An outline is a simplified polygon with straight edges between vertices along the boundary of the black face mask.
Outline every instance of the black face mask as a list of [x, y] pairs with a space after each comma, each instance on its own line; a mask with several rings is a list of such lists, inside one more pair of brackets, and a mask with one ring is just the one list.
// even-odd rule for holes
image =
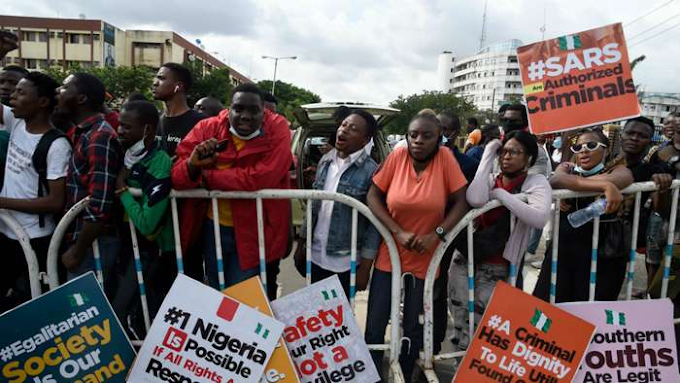
[[516, 121], [506, 121], [503, 125], [503, 129], [505, 133], [506, 134], [507, 134], [512, 131], [518, 130], [522, 130], [526, 127], [525, 126], [522, 122]]

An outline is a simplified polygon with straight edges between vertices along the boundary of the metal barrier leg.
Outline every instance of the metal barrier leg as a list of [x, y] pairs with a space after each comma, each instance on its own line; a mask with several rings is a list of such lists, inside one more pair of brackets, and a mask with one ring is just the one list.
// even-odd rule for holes
[[225, 280], [223, 260], [222, 246], [221, 239], [221, 231], [219, 222], [219, 218], [218, 203], [217, 198], [211, 198], [212, 204], [213, 222], [215, 242], [216, 254], [215, 253], [218, 274], [219, 290], [222, 291], [225, 289]]
[[134, 262], [139, 289], [144, 321], [146, 330], [148, 331], [150, 327], [150, 318], [143, 274], [143, 270], [140, 255], [139, 245], [135, 227], [132, 221], [130, 219], [129, 224], [134, 258]]
[[552, 252], [551, 257], [551, 265], [550, 288], [550, 303], [555, 305], [556, 299], [557, 269], [558, 259], [558, 249], [560, 225], [560, 199], [556, 199], [555, 202], [554, 224], [553, 231]]
[[310, 286], [312, 279], [311, 280], [312, 266], [311, 256], [312, 248], [312, 235], [313, 231], [312, 224], [312, 199], [307, 199], [306, 220], [307, 224], [306, 229], [306, 253], [305, 251], [306, 257], [305, 265], [306, 273], [306, 284]]
[[262, 198], [257, 198], [256, 201], [257, 225], [258, 233], [259, 261], [260, 271], [260, 276], [263, 287], [265, 292], [267, 292], [267, 284], [266, 261], [266, 254], [264, 233], [263, 210], [263, 205]]
[[183, 256], [182, 251], [180, 233], [179, 226], [178, 211], [176, 198], [172, 197], [170, 201], [171, 203], [171, 208], [173, 227], [175, 247], [175, 251], [178, 273], [184, 274]]
[[40, 275], [39, 264], [35, 252], [32, 247], [30, 242], [30, 238], [19, 222], [5, 210], [0, 210], [0, 219], [8, 228], [14, 232], [18, 239], [17, 240], [21, 246], [26, 260], [28, 271], [31, 294], [32, 299], [42, 295], [40, 280]]
[[475, 309], [474, 305], [475, 299], [475, 283], [474, 260], [474, 245], [473, 236], [474, 228], [472, 222], [467, 227], [468, 257], [468, 312], [469, 330], [468, 339], [470, 340], [473, 338], [475, 329]]
[[674, 189], [673, 191], [669, 224], [666, 253], [664, 259], [663, 268], [664, 266], [661, 294], [661, 298], [666, 298], [668, 291], [668, 287], [670, 272], [671, 261], [673, 250], [674, 238], [677, 214], [678, 201], [678, 197], [680, 189]]
[[101, 256], [99, 247], [99, 243], [97, 239], [95, 239], [92, 244], [94, 262], [95, 266], [96, 275], [99, 282], [103, 289], [104, 283], [104, 278], [102, 268]]
[[632, 298], [632, 292], [635, 273], [636, 252], [638, 239], [639, 222], [641, 203], [641, 192], [637, 192], [635, 195], [635, 201], [634, 214], [632, 228], [631, 247], [629, 257], [626, 290], [626, 299], [629, 300]]
[[352, 221], [351, 238], [350, 281], [350, 291], [349, 289], [350, 297], [349, 296], [351, 308], [354, 309], [356, 286], [357, 253], [357, 237], [358, 213], [356, 209], [352, 209]]
[[593, 232], [592, 236], [591, 257], [590, 277], [589, 286], [589, 296], [588, 300], [592, 302], [595, 298], [597, 273], [598, 251], [599, 234], [600, 218], [596, 216], [593, 221]]

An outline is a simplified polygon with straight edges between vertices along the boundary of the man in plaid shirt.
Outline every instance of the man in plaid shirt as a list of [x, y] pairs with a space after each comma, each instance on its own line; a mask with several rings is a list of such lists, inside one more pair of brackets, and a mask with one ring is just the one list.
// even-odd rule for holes
[[99, 79], [87, 73], [78, 73], [68, 76], [57, 91], [58, 111], [76, 124], [67, 133], [73, 144], [73, 155], [69, 164], [67, 178], [67, 209], [86, 197], [90, 196], [90, 202], [87, 208], [77, 217], [68, 250], [60, 258], [68, 271], [68, 280], [95, 269], [92, 245], [94, 241], [98, 241], [106, 291], [113, 279], [113, 268], [120, 246], [113, 224], [113, 209], [115, 194], [116, 177], [123, 161], [122, 153], [116, 132], [105, 120], [100, 111], [105, 98], [105, 88]]

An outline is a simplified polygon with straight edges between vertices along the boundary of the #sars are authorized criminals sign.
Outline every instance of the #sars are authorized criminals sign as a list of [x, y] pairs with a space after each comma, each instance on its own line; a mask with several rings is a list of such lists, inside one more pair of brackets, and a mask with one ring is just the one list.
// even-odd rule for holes
[[259, 381], [283, 330], [282, 323], [248, 306], [182, 274], [179, 274], [160, 308], [141, 349], [128, 379], [129, 382], [169, 382], [186, 383], [201, 382], [224, 383], [253, 383]]
[[535, 134], [542, 134], [563, 131], [636, 117], [641, 115], [631, 71], [622, 24], [618, 23], [520, 47], [517, 50], [522, 82], [528, 113], [531, 132]]
[[94, 275], [91, 271], [67, 283], [0, 316], [0, 382], [22, 383], [95, 382], [124, 382], [134, 358], [134, 351]]

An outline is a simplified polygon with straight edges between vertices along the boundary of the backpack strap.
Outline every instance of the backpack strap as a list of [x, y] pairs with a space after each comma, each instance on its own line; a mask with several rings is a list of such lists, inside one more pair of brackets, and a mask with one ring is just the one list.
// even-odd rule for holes
[[[52, 128], [45, 133], [41, 138], [38, 143], [32, 157], [32, 162], [35, 169], [38, 174], [39, 180], [37, 194], [39, 198], [49, 194], [49, 185], [47, 179], [47, 156], [52, 143], [56, 140], [63, 137], [68, 141], [68, 137], [58, 129]], [[45, 218], [44, 214], [39, 214], [39, 226], [42, 228], [45, 224]]]

